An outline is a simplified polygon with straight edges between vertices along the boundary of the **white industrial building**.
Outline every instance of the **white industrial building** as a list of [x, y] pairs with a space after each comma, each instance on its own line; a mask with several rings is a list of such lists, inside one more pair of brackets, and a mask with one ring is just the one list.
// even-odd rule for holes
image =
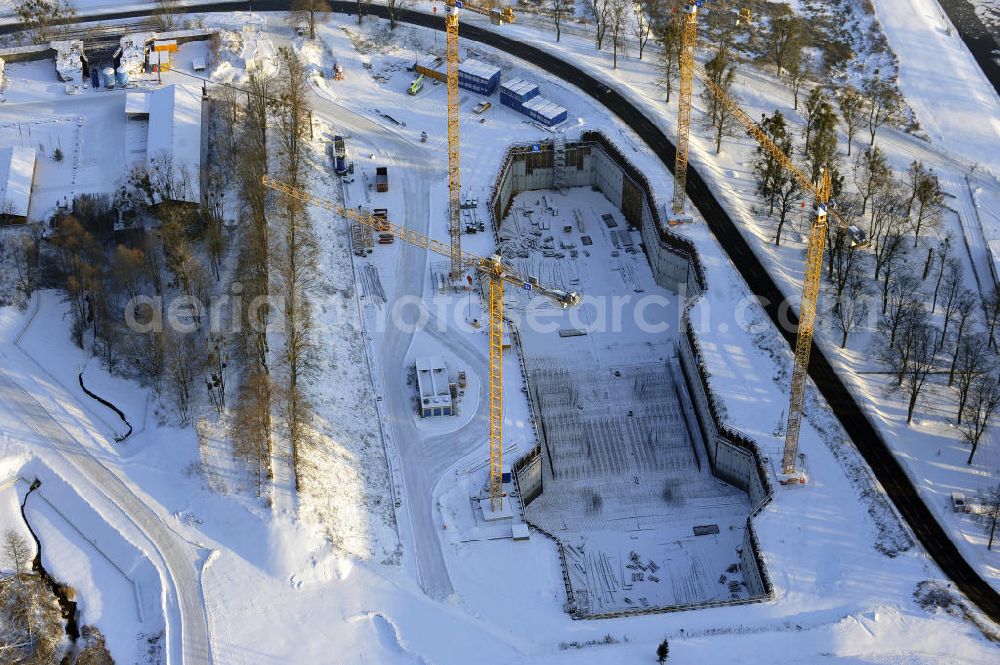
[[416, 358], [415, 364], [416, 368], [420, 403], [420, 412], [422, 417], [443, 416], [449, 416], [454, 415], [454, 406], [446, 363], [441, 356], [427, 356]]
[[23, 223], [27, 221], [36, 161], [36, 153], [34, 149], [18, 146], [0, 148], [0, 223]]
[[[147, 145], [147, 163], [153, 178], [170, 179], [174, 183], [160, 183], [165, 191], [172, 191], [172, 200], [200, 204], [200, 175], [202, 152], [202, 102], [200, 87], [174, 84], [148, 94], [149, 127]], [[141, 108], [141, 102], [134, 99], [132, 108]], [[183, 180], [184, 186], [176, 187]]]

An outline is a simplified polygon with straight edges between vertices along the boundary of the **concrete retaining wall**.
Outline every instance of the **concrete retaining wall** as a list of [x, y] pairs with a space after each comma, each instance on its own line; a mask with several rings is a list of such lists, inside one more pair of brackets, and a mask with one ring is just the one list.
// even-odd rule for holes
[[[678, 293], [687, 303], [682, 322], [684, 331], [678, 343], [678, 357], [684, 382], [691, 398], [702, 440], [714, 475], [747, 492], [752, 512], [746, 523], [740, 558], [741, 568], [751, 599], [705, 603], [704, 607], [760, 601], [771, 597], [773, 592], [753, 528], [752, 520], [772, 498], [772, 491], [761, 457], [753, 440], [727, 426], [718, 414], [709, 378], [701, 360], [697, 339], [688, 319], [687, 310], [705, 290], [704, 272], [693, 243], [671, 232], [659, 214], [654, 193], [646, 178], [625, 157], [609, 139], [599, 132], [584, 132], [579, 141], [566, 144], [566, 166], [564, 181], [567, 187], [590, 186], [598, 190], [622, 212], [628, 222], [640, 230], [646, 255], [657, 283], [664, 288]], [[490, 198], [494, 234], [518, 192], [552, 188], [552, 142], [538, 144], [514, 146], [509, 150], [501, 167]], [[513, 471], [524, 506], [542, 493], [541, 446], [537, 446], [514, 464]], [[608, 617], [644, 613], [640, 610], [611, 613]], [[654, 611], [694, 608], [699, 604], [682, 608], [658, 608]]]

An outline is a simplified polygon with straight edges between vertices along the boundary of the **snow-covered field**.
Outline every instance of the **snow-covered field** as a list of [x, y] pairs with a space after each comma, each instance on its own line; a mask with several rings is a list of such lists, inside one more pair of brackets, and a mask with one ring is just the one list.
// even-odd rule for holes
[[[554, 545], [539, 533], [523, 543], [478, 524], [470, 497], [481, 492], [485, 479], [485, 332], [467, 324], [483, 312], [467, 295], [437, 295], [430, 268], [441, 260], [398, 242], [363, 259], [349, 255], [349, 235], [341, 220], [316, 213], [324, 284], [314, 301], [325, 350], [321, 377], [313, 386], [329, 447], [316, 457], [315, 477], [322, 487], [300, 499], [298, 520], [272, 515], [245, 491], [219, 492], [199, 470], [204, 457], [195, 429], [176, 427], [170, 413], [137, 384], [109, 375], [69, 342], [65, 305], [53, 291], [39, 294], [37, 309], [0, 308], [0, 358], [6, 395], [22, 387], [39, 402], [31, 423], [48, 414], [56, 430], [24, 423], [23, 396], [0, 407], [0, 468], [42, 478], [42, 492], [63, 482], [94, 509], [78, 533], [41, 503], [36, 516], [51, 571], [80, 590], [82, 618], [103, 628], [118, 662], [128, 662], [164, 627], [168, 662], [213, 660], [222, 663], [386, 662], [391, 663], [614, 663], [652, 660], [656, 642], [669, 637], [672, 662], [773, 662], [777, 653], [790, 662], [985, 663], [996, 659], [996, 648], [958, 608], [923, 608], [913, 596], [942, 575], [907, 535], [821, 403], [814, 401], [801, 443], [811, 481], [806, 488], [782, 489], [755, 524], [777, 597], [761, 605], [607, 621], [572, 621], [563, 611], [565, 596]], [[357, 172], [343, 193], [346, 206], [388, 207], [391, 217], [443, 241], [447, 222], [443, 85], [428, 85], [415, 99], [404, 92], [412, 77], [403, 67], [435, 45], [432, 33], [403, 27], [391, 35], [381, 20], [359, 26], [336, 15], [321, 25], [322, 50], [295, 43], [312, 66], [329, 72], [328, 53], [335, 53], [346, 71], [345, 81], [315, 80], [315, 149], [320, 156], [331, 133], [345, 134]], [[747, 303], [748, 291], [701, 221], [682, 229], [700, 248], [710, 290], [692, 313], [717, 391], [732, 424], [758, 440], [771, 461], [780, 457], [781, 437], [774, 432], [786, 406], [788, 351], [760, 311]], [[632, 135], [582, 93], [502, 54], [477, 46], [474, 55], [503, 66], [505, 75], [538, 79], [544, 96], [571, 109], [567, 132], [600, 127], [645, 173], [664, 202], [669, 199], [671, 177]], [[508, 143], [546, 138], [546, 134], [496, 102], [481, 125], [470, 109], [480, 98], [462, 92], [464, 189], [483, 203]], [[416, 355], [446, 352], [450, 366], [470, 373], [463, 414], [446, 425], [419, 423], [413, 408], [413, 388], [405, 381]], [[93, 105], [94, 129], [123, 117], [110, 92], [66, 97], [35, 65], [9, 65], [6, 113], [15, 113], [18, 89], [28, 90], [47, 113], [89, 116]], [[104, 549], [132, 542], [136, 564], [162, 585], [137, 618], [120, 581], [88, 542], [93, 536]], [[506, 418], [514, 458], [534, 444], [515, 358], [507, 357]], [[668, 126], [670, 109], [662, 108], [647, 65], [628, 59], [614, 78]], [[76, 374], [82, 370], [89, 388], [120, 406], [137, 430], [126, 442], [113, 443], [122, 422], [80, 392]], [[91, 160], [106, 164], [98, 191], [125, 168], [121, 142], [89, 143]], [[953, 484], [967, 482], [949, 451], [933, 467], [910, 467], [915, 477]], [[565, 37], [559, 51], [594, 71], [609, 71], [588, 41]], [[923, 425], [917, 447], [957, 445], [939, 421]], [[407, 332], [391, 321], [420, 311], [451, 324]], [[9, 514], [26, 488], [20, 483], [0, 489], [0, 525], [16, 524]], [[370, 261], [389, 300], [383, 304], [354, 280]], [[390, 166], [391, 192], [379, 195], [363, 187], [378, 165]], [[773, 258], [793, 287], [802, 245]], [[724, 194], [741, 211], [742, 165], [716, 166], [737, 183]], [[466, 248], [484, 255], [493, 250], [491, 234], [465, 236]], [[342, 195], [326, 175], [317, 175], [310, 186], [331, 199]], [[291, 31], [272, 19], [275, 43], [288, 43]], [[698, 165], [713, 173], [703, 142], [696, 138]], [[507, 26], [515, 36], [537, 42], [532, 27]], [[912, 139], [901, 137], [893, 159], [901, 160]], [[897, 405], [891, 404], [886, 427], [899, 426]], [[746, 155], [745, 144], [723, 155]], [[51, 501], [75, 501], [60, 491]]]

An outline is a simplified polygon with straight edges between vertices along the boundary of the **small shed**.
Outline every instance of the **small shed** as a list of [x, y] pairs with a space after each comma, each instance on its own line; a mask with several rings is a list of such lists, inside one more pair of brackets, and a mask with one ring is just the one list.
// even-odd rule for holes
[[18, 224], [25, 223], [28, 217], [32, 185], [36, 166], [36, 153], [34, 149], [18, 146], [0, 148], [0, 224]]

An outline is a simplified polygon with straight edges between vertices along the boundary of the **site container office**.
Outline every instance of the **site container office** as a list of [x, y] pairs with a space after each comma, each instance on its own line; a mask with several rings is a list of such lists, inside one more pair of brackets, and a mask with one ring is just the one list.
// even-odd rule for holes
[[568, 112], [566, 108], [545, 99], [539, 96], [537, 96], [523, 103], [521, 112], [527, 115], [534, 120], [539, 122], [547, 126], [552, 126], [560, 123], [566, 120], [568, 116]]
[[501, 72], [498, 67], [484, 63], [475, 59], [470, 58], [459, 64], [459, 86], [480, 94], [492, 95], [499, 85]]
[[523, 103], [539, 95], [539, 89], [537, 85], [528, 81], [521, 79], [511, 79], [501, 84], [500, 89], [500, 97], [501, 103], [522, 113], [522, 107]]

